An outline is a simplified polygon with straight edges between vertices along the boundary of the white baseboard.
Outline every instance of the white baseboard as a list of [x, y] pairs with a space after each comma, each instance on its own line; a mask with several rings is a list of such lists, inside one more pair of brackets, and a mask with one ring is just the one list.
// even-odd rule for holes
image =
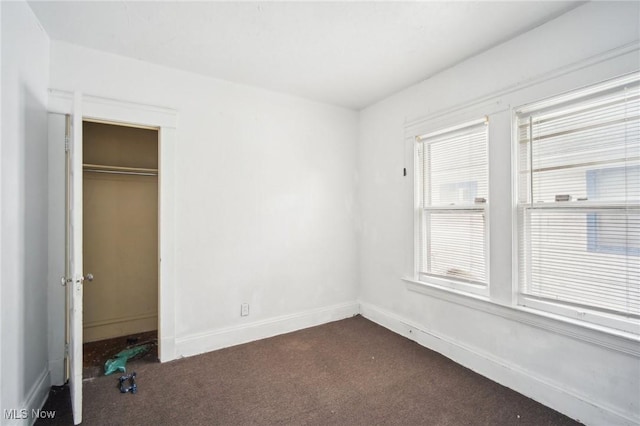
[[93, 342], [123, 336], [150, 331], [158, 329], [158, 315], [156, 313], [142, 315], [125, 317], [102, 321], [97, 321], [89, 323], [83, 323], [83, 343]]
[[638, 425], [637, 420], [617, 411], [612, 407], [604, 407], [584, 396], [576, 394], [549, 380], [535, 375], [519, 366], [508, 361], [465, 345], [448, 336], [436, 334], [400, 316], [365, 302], [359, 302], [361, 315], [370, 320], [427, 348], [433, 350], [470, 369], [500, 384], [516, 391], [534, 400], [587, 424], [600, 425]]
[[354, 316], [359, 313], [359, 305], [354, 301], [293, 314], [281, 316], [269, 319], [192, 335], [175, 339], [175, 357], [186, 357], [245, 343], [303, 329]]
[[50, 377], [48, 368], [45, 368], [38, 377], [37, 379], [28, 392], [21, 407], [14, 409], [14, 418], [6, 418], [6, 413], [0, 413], [2, 420], [8, 423], [2, 423], [8, 426], [19, 425], [33, 425], [37, 419], [32, 414], [43, 407], [48, 397], [50, 386]]
[[159, 340], [158, 355], [160, 362], [165, 362], [170, 361], [176, 359], [176, 340], [174, 336], [163, 336], [161, 335]]
[[[29, 411], [34, 410], [38, 410], [42, 408], [46, 402], [49, 394], [50, 386], [50, 373], [47, 367], [41, 374], [30, 390], [27, 396], [25, 406]], [[37, 418], [32, 418], [30, 424], [34, 424]]]
[[50, 386], [59, 386], [63, 385], [65, 381], [64, 374], [65, 367], [64, 366], [64, 362], [65, 362], [64, 358], [57, 358], [59, 359], [49, 360]]

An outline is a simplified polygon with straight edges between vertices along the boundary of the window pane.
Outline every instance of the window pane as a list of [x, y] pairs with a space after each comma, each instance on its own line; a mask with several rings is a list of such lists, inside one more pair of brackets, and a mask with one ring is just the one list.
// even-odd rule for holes
[[418, 166], [417, 181], [420, 187], [417, 192], [418, 204], [421, 208], [421, 224], [417, 240], [419, 244], [419, 273], [428, 275], [447, 278], [451, 280], [486, 285], [486, 225], [484, 213], [484, 204], [488, 197], [488, 157], [487, 124], [485, 120], [473, 122], [421, 137], [416, 151], [418, 156]]
[[[519, 182], [524, 183], [527, 175], [531, 175], [531, 188], [520, 187], [521, 195], [527, 194], [527, 200], [535, 203], [556, 201], [556, 195], [569, 195], [571, 200], [590, 199], [587, 186], [587, 174], [592, 170], [628, 167], [629, 175], [618, 174], [618, 179], [610, 179], [607, 183], [608, 198], [623, 201], [631, 199], [638, 201], [638, 165], [640, 161], [640, 92], [637, 85], [629, 88], [620, 88], [617, 92], [604, 94], [601, 98], [596, 98], [548, 109], [539, 113], [533, 112], [519, 119], [519, 157], [521, 173]], [[600, 191], [601, 199], [605, 191]]]
[[424, 198], [426, 206], [473, 205], [476, 197], [487, 198], [488, 192], [487, 167], [487, 132], [485, 123], [459, 131], [452, 135], [449, 133], [425, 142], [425, 165]]
[[425, 211], [425, 221], [429, 242], [427, 255], [429, 259], [423, 264], [427, 267], [422, 272], [427, 274], [440, 275], [460, 280], [481, 283], [486, 282], [485, 269], [485, 215], [483, 211], [462, 211], [452, 212], [433, 212]]
[[520, 277], [525, 283], [524, 291], [529, 294], [554, 300], [563, 301], [636, 315], [640, 314], [640, 251], [638, 246], [640, 239], [640, 213], [630, 214], [623, 210], [617, 211], [608, 209], [576, 211], [560, 209], [525, 209], [526, 229], [530, 230], [523, 243], [524, 261], [529, 267], [520, 271], [530, 277]]

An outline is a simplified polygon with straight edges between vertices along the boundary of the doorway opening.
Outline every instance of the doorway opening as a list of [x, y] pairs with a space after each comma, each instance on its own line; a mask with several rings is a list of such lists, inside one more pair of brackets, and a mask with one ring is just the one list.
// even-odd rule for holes
[[145, 362], [157, 362], [159, 268], [158, 205], [158, 164], [159, 130], [154, 128], [134, 127], [117, 124], [83, 120], [83, 270], [93, 276], [93, 281], [84, 283], [83, 310], [83, 377], [91, 377], [104, 374], [104, 362], [125, 348], [150, 343], [150, 351], [141, 359]]

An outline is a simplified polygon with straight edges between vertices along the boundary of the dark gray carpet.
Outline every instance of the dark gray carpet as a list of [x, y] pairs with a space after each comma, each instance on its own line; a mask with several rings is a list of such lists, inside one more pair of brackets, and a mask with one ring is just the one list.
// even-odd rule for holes
[[[163, 364], [143, 363], [135, 366], [138, 377], [138, 394], [120, 394], [117, 388], [117, 376], [100, 377], [84, 382], [84, 425], [380, 425], [574, 425], [578, 423], [557, 412], [475, 373], [428, 349], [358, 316], [349, 319]], [[54, 395], [44, 409], [57, 409], [58, 415], [54, 421], [40, 421], [36, 424], [67, 424], [71, 421], [67, 391], [66, 396]]]

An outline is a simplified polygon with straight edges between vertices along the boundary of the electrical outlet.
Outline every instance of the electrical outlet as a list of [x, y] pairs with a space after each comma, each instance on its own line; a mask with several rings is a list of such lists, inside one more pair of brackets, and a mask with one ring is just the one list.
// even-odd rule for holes
[[241, 305], [241, 316], [248, 316], [249, 314], [249, 305], [248, 303], [244, 303], [242, 304]]

